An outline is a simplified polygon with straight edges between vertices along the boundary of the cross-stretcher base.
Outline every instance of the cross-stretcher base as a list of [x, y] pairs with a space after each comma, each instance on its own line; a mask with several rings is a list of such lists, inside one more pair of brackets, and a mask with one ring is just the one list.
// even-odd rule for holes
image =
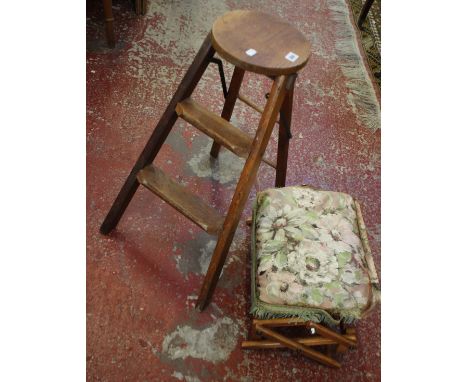
[[[335, 353], [342, 353], [351, 347], [357, 347], [357, 340], [354, 328], [347, 328], [341, 327], [339, 333], [320, 324], [298, 318], [281, 318], [265, 320], [254, 319], [252, 325], [248, 340], [242, 342], [242, 348], [247, 349], [270, 349], [287, 348], [298, 351], [307, 357], [328, 366], [337, 368], [341, 367], [340, 363], [333, 358]], [[290, 337], [276, 330], [279, 327], [297, 327], [299, 326], [307, 328], [311, 334], [307, 337]], [[313, 346], [321, 346], [327, 348], [327, 354], [311, 349]]]

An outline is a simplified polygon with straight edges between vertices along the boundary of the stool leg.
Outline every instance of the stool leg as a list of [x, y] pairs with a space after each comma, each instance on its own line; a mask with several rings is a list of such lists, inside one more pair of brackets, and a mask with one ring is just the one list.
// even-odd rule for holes
[[210, 33], [205, 39], [193, 62], [189, 68], [167, 108], [158, 123], [145, 147], [124, 184], [100, 228], [101, 233], [106, 234], [115, 228], [136, 191], [139, 185], [135, 175], [143, 168], [153, 162], [178, 117], [175, 108], [179, 102], [190, 96], [201, 78], [214, 54], [214, 50], [211, 44], [211, 38]]
[[288, 132], [285, 124], [286, 122], [291, 130], [291, 125], [293, 104], [294, 88], [294, 83], [292, 87], [287, 93], [283, 102], [281, 109], [283, 116], [280, 120], [278, 135], [278, 142], [277, 157], [276, 172], [275, 187], [284, 187], [286, 182], [287, 164], [288, 157], [289, 141]]
[[103, 0], [104, 13], [105, 17], [106, 30], [107, 42], [109, 46], [109, 47], [113, 48], [115, 45], [115, 37], [113, 24], [114, 18], [113, 20], [112, 7], [112, 0]]
[[[245, 71], [239, 67], [235, 67], [233, 75], [230, 83], [229, 88], [223, 108], [221, 116], [224, 120], [230, 121], [233, 111], [239, 92], [241, 86]], [[217, 158], [221, 147], [217, 142], [213, 142], [213, 144], [210, 153], [211, 157]]]
[[362, 28], [362, 26], [374, 1], [375, 0], [366, 0], [366, 1], [362, 9], [361, 10], [358, 20], [358, 26], [361, 30]]
[[216, 285], [227, 255], [239, 221], [252, 186], [256, 178], [256, 175], [273, 129], [279, 110], [283, 102], [285, 96], [285, 92], [290, 89], [293, 76], [280, 76], [276, 78], [272, 88], [271, 94], [261, 118], [250, 152], [245, 164], [234, 194], [213, 254], [196, 305], [199, 310], [203, 310], [211, 297]]

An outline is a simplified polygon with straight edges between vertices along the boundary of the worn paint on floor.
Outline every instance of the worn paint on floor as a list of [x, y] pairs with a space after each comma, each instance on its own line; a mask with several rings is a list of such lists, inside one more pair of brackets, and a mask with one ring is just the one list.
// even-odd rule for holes
[[[378, 98], [368, 76], [344, 0], [286, 1], [151, 1], [146, 17], [137, 17], [131, 9], [131, 1], [113, 1], [117, 41], [115, 50], [106, 49], [101, 2], [88, 1], [87, 22], [87, 374], [89, 381], [365, 381], [380, 380], [380, 308], [358, 324], [359, 348], [342, 356], [342, 370], [332, 370], [287, 351], [242, 351], [239, 344], [247, 335], [249, 319], [249, 260], [250, 230], [245, 223], [254, 196], [252, 192], [212, 302], [203, 313], [195, 311], [194, 306], [215, 240], [144, 188], [138, 191], [116, 230], [109, 237], [99, 234], [99, 226], [158, 120], [216, 17], [231, 9], [257, 9], [278, 15], [291, 22], [307, 36], [313, 47], [309, 65], [300, 73], [296, 87], [287, 184], [310, 184], [320, 188], [348, 192], [361, 201], [376, 265], [380, 271], [380, 139]], [[211, 205], [222, 211], [227, 210], [243, 161], [223, 150], [218, 161], [209, 161], [210, 140], [185, 122], [178, 121], [155, 162], [163, 170], [200, 195]], [[222, 108], [223, 98], [216, 66], [210, 66], [193, 97], [219, 114]], [[242, 92], [260, 104], [265, 102], [264, 95], [271, 85], [270, 80], [247, 73]], [[237, 104], [231, 121], [253, 135], [260, 116], [242, 104]], [[254, 189], [263, 189], [274, 185], [274, 170], [262, 164]], [[266, 154], [275, 158], [276, 132]], [[226, 66], [227, 78], [232, 75], [232, 66]]]

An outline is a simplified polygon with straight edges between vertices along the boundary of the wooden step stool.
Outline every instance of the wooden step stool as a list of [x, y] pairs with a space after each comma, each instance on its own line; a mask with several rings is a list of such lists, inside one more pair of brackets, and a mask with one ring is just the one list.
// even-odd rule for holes
[[[273, 16], [255, 11], [237, 10], [226, 14], [217, 19], [156, 127], [118, 195], [100, 229], [101, 233], [106, 234], [115, 228], [140, 184], [150, 190], [209, 233], [218, 235], [218, 240], [196, 304], [198, 310], [204, 310], [215, 288], [243, 210], [254, 181], [280, 110], [278, 153], [276, 164], [268, 163], [276, 168], [275, 187], [283, 187], [285, 183], [288, 151], [289, 130], [293, 101], [293, 89], [298, 70], [305, 66], [311, 53], [309, 44], [304, 36], [292, 26]], [[221, 145], [235, 154], [247, 158], [225, 219], [213, 208], [178, 184], [152, 164], [178, 117], [190, 123], [214, 140], [210, 155], [217, 157]], [[262, 114], [255, 137], [251, 137], [229, 123], [245, 71], [249, 71], [268, 76], [274, 80], [264, 111], [243, 96], [242, 100]], [[213, 62], [215, 52], [235, 67], [220, 118], [189, 98], [210, 62]]]

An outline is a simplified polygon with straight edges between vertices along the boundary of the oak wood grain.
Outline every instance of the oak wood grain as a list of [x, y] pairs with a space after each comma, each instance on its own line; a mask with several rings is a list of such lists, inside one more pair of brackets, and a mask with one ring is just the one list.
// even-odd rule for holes
[[260, 120], [256, 135], [252, 143], [250, 152], [243, 169], [229, 208], [213, 254], [196, 305], [199, 310], [203, 310], [209, 301], [217, 284], [218, 280], [245, 205], [254, 182], [256, 178], [257, 172], [269, 141], [275, 121], [285, 96], [286, 91], [291, 87], [293, 79], [291, 74], [290, 76], [280, 76], [275, 79], [267, 104]]
[[[227, 13], [217, 19], [212, 28], [212, 42], [218, 54], [234, 65], [253, 72], [270, 76], [282, 75], [294, 73], [306, 65], [311, 53], [311, 46], [303, 34], [287, 22], [275, 16], [262, 12], [246, 10], [237, 10]], [[296, 60], [292, 62], [285, 58], [291, 52], [298, 56]], [[245, 52], [253, 48], [257, 53], [251, 56]]]
[[140, 170], [152, 162], [156, 157], [164, 142], [178, 117], [175, 108], [178, 102], [190, 96], [201, 78], [215, 52], [211, 44], [210, 36], [208, 35], [205, 39], [197, 54], [182, 80], [169, 104], [161, 117], [139, 157], [116, 198], [100, 228], [101, 234], [108, 234], [115, 228], [125, 211], [138, 188], [139, 183], [135, 176]]
[[216, 234], [221, 227], [224, 219], [215, 209], [207, 204], [200, 198], [192, 193], [183, 186], [174, 181], [160, 169], [152, 165], [149, 165], [138, 172], [137, 177], [139, 183], [151, 191], [169, 204], [207, 232], [211, 234]]
[[307, 325], [310, 328], [314, 328], [318, 334], [325, 336], [334, 340], [340, 344], [348, 346], [356, 346], [357, 342], [355, 340], [353, 341], [340, 334], [335, 332], [332, 330], [327, 328], [322, 325], [312, 322], [308, 322]]
[[[253, 139], [248, 134], [237, 128], [223, 118], [208, 110], [192, 99], [188, 98], [176, 105], [176, 111], [180, 117], [213, 139], [219, 144], [225, 147], [238, 156], [244, 158], [248, 157]], [[267, 159], [262, 160], [275, 169], [275, 163]]]
[[[251, 339], [242, 342], [241, 347], [246, 348], [269, 349], [284, 348], [285, 346], [279, 342], [274, 340], [260, 340]], [[292, 338], [292, 340], [306, 346], [314, 346], [333, 345], [338, 343], [332, 339], [319, 336], [315, 337], [310, 337]], [[345, 337], [351, 340], [356, 340], [356, 335], [345, 335]]]
[[314, 360], [331, 367], [340, 368], [341, 366], [337, 361], [317, 351], [310, 349], [304, 345], [289, 338], [269, 328], [259, 325], [257, 327], [257, 331], [265, 335], [266, 337], [276, 341], [288, 348], [292, 350], [298, 350], [307, 357]]

